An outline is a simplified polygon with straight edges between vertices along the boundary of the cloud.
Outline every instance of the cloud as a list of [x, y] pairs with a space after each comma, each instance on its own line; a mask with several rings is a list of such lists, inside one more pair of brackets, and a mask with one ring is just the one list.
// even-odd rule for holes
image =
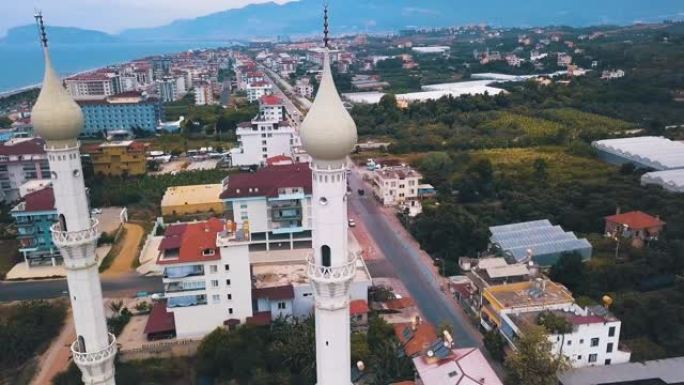
[[[112, 32], [117, 32], [129, 28], [163, 25], [177, 19], [183, 19], [192, 18], [232, 8], [238, 8], [249, 4], [266, 2], [274, 0], [40, 0], [28, 1], [0, 0], [0, 35], [4, 35], [5, 31], [14, 26], [29, 24], [33, 22], [32, 16], [35, 8], [42, 10], [47, 23], [52, 25], [69, 26]], [[283, 3], [294, 0], [275, 0], [274, 2]]]

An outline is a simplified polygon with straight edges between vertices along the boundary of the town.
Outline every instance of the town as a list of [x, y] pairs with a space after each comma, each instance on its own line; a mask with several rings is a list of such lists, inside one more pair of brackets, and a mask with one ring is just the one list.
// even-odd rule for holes
[[[499, 28], [485, 25], [329, 37], [326, 8], [324, 38], [281, 39], [143, 58], [59, 79], [53, 76], [47, 41], [43, 40], [47, 70], [41, 93], [31, 90], [4, 98], [0, 107], [0, 197], [2, 204], [0, 271], [1, 326], [21, 329], [24, 321], [38, 329], [0, 336], [0, 383], [29, 376], [31, 384], [111, 383], [115, 368], [117, 383], [326, 384], [325, 376], [339, 376], [345, 384], [591, 384], [598, 377], [605, 383], [684, 383], [684, 318], [684, 142], [683, 23], [670, 22], [619, 28]], [[97, 342], [102, 350], [91, 354], [84, 347]], [[81, 261], [75, 250], [94, 253]], [[81, 110], [82, 122], [68, 113]], [[66, 228], [84, 225], [82, 234]], [[531, 381], [530, 372], [546, 381]]]

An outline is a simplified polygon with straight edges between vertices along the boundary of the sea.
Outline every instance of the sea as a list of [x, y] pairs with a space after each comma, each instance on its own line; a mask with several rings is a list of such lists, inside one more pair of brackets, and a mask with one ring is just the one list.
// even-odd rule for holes
[[[56, 71], [64, 76], [109, 65], [121, 63], [148, 56], [186, 51], [190, 49], [213, 48], [229, 45], [225, 42], [208, 41], [203, 42], [125, 42], [94, 44], [68, 45], [50, 45], [51, 55]], [[37, 44], [16, 45], [0, 44], [0, 94], [19, 89], [39, 84], [42, 79], [44, 67], [41, 46]]]

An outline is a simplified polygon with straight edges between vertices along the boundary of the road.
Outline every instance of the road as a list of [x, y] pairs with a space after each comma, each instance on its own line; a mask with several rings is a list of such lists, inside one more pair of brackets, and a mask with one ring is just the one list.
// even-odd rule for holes
[[[50, 280], [42, 280], [11, 282], [6, 281], [0, 282], [0, 302], [19, 300], [46, 299], [62, 296], [64, 291], [67, 290], [67, 284], [65, 279], [52, 279]], [[132, 296], [139, 291], [146, 291], [150, 293], [159, 292], [163, 291], [162, 281], [160, 277], [141, 277], [134, 273], [133, 273], [113, 279], [106, 278], [102, 278], [103, 295], [106, 297], [117, 297]]]
[[[481, 336], [462, 309], [456, 305], [455, 301], [441, 291], [440, 285], [416, 242], [409, 235], [399, 222], [391, 219], [379, 206], [377, 202], [370, 193], [370, 188], [363, 182], [359, 173], [355, 170], [350, 177], [350, 184], [352, 191], [350, 202], [353, 217], [362, 222], [375, 243], [388, 262], [381, 265], [382, 274], [395, 274], [404, 284], [426, 319], [436, 326], [445, 321], [453, 326], [455, 344], [460, 347], [482, 347]], [[367, 193], [363, 196], [359, 196], [357, 192], [358, 188], [365, 188]]]
[[311, 102], [304, 98], [298, 97], [294, 94], [294, 88], [277, 74], [268, 68], [262, 65], [261, 68], [268, 76], [273, 86], [273, 93], [283, 99], [287, 111], [296, 127], [303, 118], [304, 115], [298, 106], [295, 105], [292, 100], [283, 90], [285, 87], [287, 93], [297, 98], [298, 103], [307, 109], [311, 107]]

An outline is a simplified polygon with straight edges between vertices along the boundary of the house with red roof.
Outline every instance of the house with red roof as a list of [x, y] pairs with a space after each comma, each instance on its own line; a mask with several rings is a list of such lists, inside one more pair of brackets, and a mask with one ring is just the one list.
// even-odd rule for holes
[[50, 171], [46, 153], [44, 149], [45, 142], [39, 138], [15, 138], [4, 142], [0, 143], [0, 201], [7, 203], [18, 201], [21, 198], [20, 193], [20, 187], [28, 181], [37, 180], [50, 180]]
[[616, 214], [611, 216], [605, 217], [605, 233], [611, 236], [619, 235], [621, 237], [632, 239], [632, 245], [635, 247], [640, 247], [652, 240], [657, 240], [665, 225], [665, 222], [661, 220], [659, 216], [652, 216], [641, 211], [633, 211], [622, 213], [618, 210]]
[[55, 201], [52, 187], [45, 188], [26, 194], [23, 201], [14, 206], [10, 212], [15, 221], [17, 228], [17, 236], [19, 243], [19, 249], [28, 267], [48, 265], [55, 266], [61, 262], [61, 255], [53, 243], [51, 235], [50, 228], [58, 219], [58, 213], [55, 207]]
[[223, 180], [223, 191], [220, 196], [226, 208], [234, 214], [232, 220], [239, 225], [248, 222], [253, 235], [252, 243], [265, 250], [278, 249], [298, 249], [311, 247], [311, 219], [310, 214], [312, 187], [312, 176], [310, 167], [302, 162], [288, 165], [270, 166], [259, 169], [253, 173], [243, 173], [231, 175]]

